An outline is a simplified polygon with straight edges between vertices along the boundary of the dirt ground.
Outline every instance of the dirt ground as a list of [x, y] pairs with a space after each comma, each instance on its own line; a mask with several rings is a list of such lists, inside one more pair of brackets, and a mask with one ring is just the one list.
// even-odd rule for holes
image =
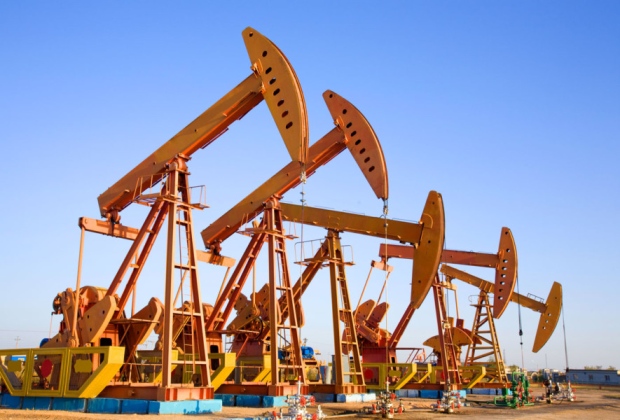
[[[492, 397], [483, 395], [468, 395], [468, 406], [462, 408], [454, 416], [486, 417], [496, 419], [508, 419], [526, 417], [541, 419], [560, 418], [564, 419], [601, 418], [620, 418], [620, 388], [593, 388], [576, 387], [575, 392], [578, 401], [572, 402], [563, 401], [550, 404], [544, 402], [517, 409], [495, 407], [492, 403]], [[108, 419], [112, 417], [121, 420], [129, 418], [143, 420], [155, 419], [164, 420], [186, 420], [189, 416], [177, 415], [111, 415], [49, 411], [14, 410], [0, 409], [0, 419], [31, 419], [35, 420], [86, 419]], [[431, 411], [430, 406], [436, 400], [415, 398], [403, 398], [407, 412], [395, 415], [395, 419], [437, 419], [447, 415]], [[381, 415], [370, 415], [360, 413], [368, 403], [329, 403], [321, 405], [323, 411], [331, 418], [381, 418]], [[214, 419], [248, 418], [268, 416], [270, 411], [264, 408], [224, 407], [222, 413], [207, 414], [192, 416]], [[534, 388], [532, 393], [536, 396], [542, 395], [542, 388]]]

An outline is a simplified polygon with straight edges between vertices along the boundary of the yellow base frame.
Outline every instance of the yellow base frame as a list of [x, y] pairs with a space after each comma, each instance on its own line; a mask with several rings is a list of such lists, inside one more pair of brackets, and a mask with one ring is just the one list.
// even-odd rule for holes
[[[472, 388], [486, 376], [486, 367], [479, 365], [477, 366], [460, 366], [459, 369], [462, 374], [467, 377], [472, 379], [466, 384], [461, 384], [463, 389], [468, 389]], [[430, 383], [438, 383], [438, 376], [443, 372], [443, 368], [440, 366], [435, 366], [431, 375], [430, 376]]]
[[218, 359], [220, 363], [216, 370], [211, 373], [211, 385], [215, 392], [222, 385], [234, 370], [236, 365], [236, 353], [213, 353], [208, 355], [209, 360]]
[[[4, 361], [0, 366], [0, 377], [12, 396], [38, 396], [53, 397], [94, 398], [106, 387], [118, 372], [124, 361], [124, 347], [117, 347], [107, 346], [105, 347], [54, 348], [39, 348], [0, 350], [0, 355]], [[47, 368], [49, 372], [47, 377], [41, 379], [35, 370], [36, 362], [41, 360], [51, 360]], [[49, 378], [53, 378], [52, 385], [48, 388], [36, 388], [35, 386]], [[24, 360], [6, 360], [12, 356], [18, 356]]]
[[[414, 377], [417, 372], [417, 365], [414, 363], [392, 363], [388, 364], [382, 363], [362, 363], [362, 368], [374, 368], [378, 369], [378, 377], [381, 378], [394, 377], [399, 378], [397, 382], [390, 385], [390, 389], [395, 390], [399, 390]], [[369, 390], [385, 390], [385, 384], [366, 384], [366, 388]]]
[[475, 364], [471, 366], [464, 366], [460, 368], [462, 371], [464, 376], [471, 377], [470, 381], [466, 384], [464, 384], [463, 388], [468, 389], [474, 388], [476, 384], [486, 377], [487, 372], [485, 367], [480, 365], [476, 366]]
[[[215, 392], [234, 370], [236, 362], [236, 353], [211, 353], [207, 355], [210, 361], [216, 359], [220, 362], [217, 368], [211, 372], [211, 385]], [[146, 359], [151, 364], [155, 366], [161, 366], [162, 360], [162, 355], [160, 351], [142, 351], [138, 353], [140, 357]], [[157, 384], [161, 383], [162, 379], [162, 371], [159, 370], [151, 382]], [[183, 383], [189, 383], [194, 372], [184, 372], [183, 379]], [[173, 350], [171, 359], [175, 361], [179, 359], [179, 354], [178, 350]], [[188, 360], [191, 360], [191, 355], [182, 355], [182, 357]], [[177, 368], [183, 365], [174, 365], [173, 371]]]

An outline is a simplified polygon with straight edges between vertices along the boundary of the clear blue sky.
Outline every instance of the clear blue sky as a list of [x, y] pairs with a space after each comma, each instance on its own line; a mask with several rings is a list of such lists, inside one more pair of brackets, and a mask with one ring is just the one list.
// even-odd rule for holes
[[[75, 283], [79, 240], [78, 217], [98, 217], [97, 196], [249, 74], [249, 62], [240, 32], [252, 25], [275, 42], [294, 66], [306, 95], [312, 143], [334, 127], [320, 94], [330, 88], [355, 104], [371, 122], [382, 143], [390, 174], [390, 217], [417, 221], [429, 189], [442, 192], [446, 208], [447, 248], [495, 252], [501, 226], [511, 227], [518, 247], [520, 291], [546, 297], [553, 281], [563, 283], [569, 366], [599, 365], [620, 367], [619, 280], [614, 268], [620, 260], [618, 217], [620, 209], [620, 3], [612, 1], [340, 2], [134, 2], [28, 2], [1, 2], [0, 6], [0, 150], [5, 159], [1, 170], [5, 191], [0, 208], [0, 287], [0, 347], [35, 346], [49, 330], [52, 298]], [[192, 183], [206, 185], [210, 208], [195, 216], [197, 231], [205, 227], [288, 162], [288, 156], [263, 103], [207, 149], [197, 152], [191, 161]], [[374, 197], [350, 156], [343, 154], [307, 181], [306, 196], [309, 204], [380, 216], [383, 205]], [[108, 286], [128, 246], [124, 241], [87, 235], [83, 284]], [[325, 355], [332, 353], [330, 322], [324, 315], [328, 296], [327, 273], [320, 274], [303, 299], [307, 312], [312, 313], [302, 334]], [[525, 367], [565, 367], [562, 324], [540, 354], [530, 353], [539, 316], [522, 310]], [[343, 243], [353, 245], [356, 265], [348, 271], [352, 302], [356, 302], [380, 243], [375, 240], [343, 234]], [[408, 300], [411, 263], [397, 260], [387, 296], [392, 307], [387, 324], [393, 329]], [[518, 312], [513, 304], [497, 324], [509, 364], [521, 364]], [[417, 347], [437, 330], [430, 298], [414, 316], [402, 344]], [[163, 296], [163, 256], [159, 246], [138, 287], [144, 304], [150, 296]], [[224, 272], [201, 266], [203, 297], [212, 302]], [[467, 304], [475, 289], [459, 285], [459, 310], [469, 326], [474, 312]], [[224, 245], [224, 253], [239, 258], [248, 238], [237, 235]], [[139, 206], [123, 213], [123, 223], [139, 227], [147, 209]], [[368, 298], [377, 295], [383, 277], [374, 272]], [[305, 229], [304, 239], [320, 239], [325, 231]], [[300, 190], [293, 190], [284, 199], [297, 203]], [[492, 280], [492, 272], [478, 269], [477, 274]]]

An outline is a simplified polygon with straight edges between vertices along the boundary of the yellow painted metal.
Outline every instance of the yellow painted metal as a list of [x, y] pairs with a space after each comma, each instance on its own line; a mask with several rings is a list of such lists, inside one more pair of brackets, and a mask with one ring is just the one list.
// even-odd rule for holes
[[[16, 396], [21, 396], [25, 395], [26, 389], [24, 385], [26, 373], [28, 370], [28, 359], [29, 349], [14, 349], [10, 350], [0, 350], [0, 357], [3, 363], [0, 366], [0, 377], [1, 381], [8, 389], [10, 394]], [[11, 360], [11, 357], [18, 358], [18, 360]]]
[[532, 351], [536, 353], [546, 344], [556, 327], [562, 310], [562, 287], [560, 283], [554, 282], [551, 289], [545, 304], [545, 311], [541, 314]]
[[20, 372], [22, 369], [23, 362], [18, 360], [14, 361], [12, 360], [7, 362], [7, 367], [8, 371], [13, 373], [18, 372]]
[[[143, 363], [143, 381], [148, 383], [159, 384], [162, 382], [162, 352], [159, 350], [141, 350], [136, 353], [136, 359], [141, 360], [147, 363]], [[177, 349], [173, 349], [172, 352], [171, 357], [174, 362], [178, 360], [179, 353]], [[180, 365], [173, 365], [175, 369]], [[148, 375], [153, 374], [152, 378]]]
[[[435, 368], [432, 364], [428, 363], [426, 364], [417, 364], [417, 374], [413, 379], [413, 383], [422, 383], [432, 376]], [[435, 382], [432, 379], [431, 382]]]
[[[390, 389], [394, 390], [398, 390], [411, 381], [418, 371], [418, 367], [416, 363], [362, 363], [362, 369], [378, 369], [378, 375], [375, 377], [382, 378], [399, 378], [396, 382], [390, 384]], [[385, 383], [379, 383], [377, 384], [366, 384], [366, 389], [385, 390]]]
[[92, 371], [93, 366], [92, 361], [88, 360], [76, 360], [76, 362], [74, 366], [74, 369], [76, 373], [91, 373]]
[[125, 349], [122, 347], [109, 347], [84, 347], [68, 349], [67, 359], [69, 364], [74, 356], [83, 355], [96, 355], [103, 356], [103, 360], [99, 360], [99, 365], [92, 373], [83, 385], [76, 390], [71, 390], [70, 387], [73, 374], [68, 372], [68, 376], [63, 397], [86, 398], [94, 398], [107, 386], [119, 370], [124, 361], [124, 353]]
[[258, 373], [250, 382], [257, 383], [268, 383], [271, 372], [271, 362], [270, 355], [266, 354], [261, 357], [244, 357], [238, 361], [239, 368], [240, 372], [240, 381], [243, 382], [245, 381], [244, 374], [244, 369], [248, 368], [253, 369], [259, 368], [261, 369]]
[[[479, 297], [476, 305], [475, 303], [476, 312], [471, 330], [472, 344], [468, 346], [464, 366], [484, 366], [486, 370], [486, 378], [485, 382], [498, 383], [503, 384], [508, 383], [505, 366], [496, 331], [494, 317], [492, 313], [490, 301], [487, 292], [480, 291]], [[493, 359], [490, 361], [485, 359], [489, 357]]]
[[[22, 361], [20, 375], [8, 368], [9, 360], [0, 366], [0, 377], [7, 387], [11, 395], [18, 396], [30, 396], [94, 398], [106, 387], [118, 372], [123, 363], [124, 347], [117, 347], [108, 346], [104, 347], [56, 348], [40, 348], [0, 350], [0, 357], [19, 356], [25, 357], [25, 365]], [[44, 377], [38, 376], [46, 369], [48, 374]], [[43, 368], [46, 361], [50, 362]], [[16, 368], [15, 363], [11, 367]], [[85, 369], [90, 366], [89, 370]]]
[[472, 365], [470, 366], [461, 366], [460, 369], [462, 371], [462, 375], [466, 378], [469, 378], [469, 382], [463, 384], [463, 387], [467, 389], [474, 388], [476, 384], [480, 382], [486, 375], [486, 368], [481, 365]]
[[212, 353], [208, 356], [210, 360], [219, 360], [219, 366], [211, 374], [211, 385], [215, 392], [229, 376], [234, 370], [236, 365], [236, 353]]
[[[211, 372], [211, 386], [216, 390], [229, 376], [235, 369], [236, 360], [235, 353], [211, 353], [207, 356], [209, 360], [219, 360], [218, 368]], [[161, 351], [153, 352], [145, 352], [143, 351], [138, 353], [138, 358], [147, 359], [149, 363], [160, 368], [152, 380], [147, 382], [156, 383], [162, 383], [162, 358]], [[194, 379], [194, 374], [193, 370], [188, 370], [183, 372], [183, 376], [182, 383], [190, 383]], [[194, 356], [190, 354], [185, 354], [180, 358], [187, 361], [187, 366], [191, 367], [192, 360]], [[184, 364], [173, 364], [172, 369], [173, 374], [177, 368], [184, 368]], [[173, 360], [178, 360], [178, 350], [173, 350]], [[148, 353], [155, 353], [147, 356]]]

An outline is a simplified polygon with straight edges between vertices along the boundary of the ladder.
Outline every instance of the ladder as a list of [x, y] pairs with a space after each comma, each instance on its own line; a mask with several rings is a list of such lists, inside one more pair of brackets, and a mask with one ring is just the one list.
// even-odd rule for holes
[[[486, 378], [493, 383], [507, 383], [507, 378], [506, 371], [497, 336], [491, 309], [491, 304], [488, 295], [485, 291], [480, 291], [477, 304], [473, 305], [476, 309], [472, 330], [473, 343], [468, 347], [465, 362], [465, 366], [484, 365], [486, 368]], [[493, 361], [482, 361], [483, 358], [493, 357]], [[483, 329], [486, 325], [488, 329]]]
[[[271, 366], [271, 382], [272, 386], [298, 379], [304, 384], [306, 383], [306, 375], [303, 363], [301, 349], [301, 336], [300, 331], [301, 327], [296, 310], [289, 310], [288, 317], [282, 318], [279, 302], [284, 299], [288, 308], [295, 308], [293, 288], [291, 284], [286, 252], [286, 238], [282, 221], [282, 216], [278, 200], [274, 196], [267, 201], [264, 213], [265, 230], [269, 251], [269, 327]], [[280, 364], [278, 353], [278, 339], [281, 333], [289, 344], [287, 348], [289, 356], [281, 379], [279, 376]], [[290, 335], [290, 339], [286, 338], [287, 330]]]
[[[162, 383], [163, 387], [169, 387], [174, 384], [191, 382], [192, 386], [210, 386], [210, 372], [206, 340], [203, 308], [200, 290], [192, 217], [192, 209], [203, 206], [191, 204], [190, 191], [188, 181], [189, 172], [180, 164], [176, 169], [171, 170], [168, 176], [167, 193], [161, 198], [169, 208], [168, 215], [168, 243], [166, 255], [166, 299], [164, 335], [164, 366]], [[180, 381], [172, 378], [173, 365], [182, 365], [182, 373]], [[183, 354], [178, 361], [172, 359], [173, 347], [181, 348]], [[179, 297], [183, 297], [180, 308], [177, 307]], [[180, 338], [180, 342], [174, 342]]]
[[[336, 392], [345, 392], [351, 385], [364, 386], [364, 381], [359, 347], [355, 331], [354, 312], [351, 306], [349, 294], [342, 248], [338, 232], [330, 228], [325, 240], [328, 244], [332, 306], [333, 329], [335, 348], [335, 377], [336, 387], [343, 387]], [[349, 360], [349, 354], [352, 354], [352, 366], [348, 362], [345, 370], [342, 365], [344, 356]], [[349, 377], [349, 381], [345, 383], [345, 375]], [[341, 334], [341, 321], [344, 325]]]
[[456, 355], [456, 349], [452, 337], [452, 326], [447, 316], [445, 300], [443, 291], [443, 287], [439, 279], [437, 274], [432, 287], [434, 297], [436, 313], [441, 350], [441, 361], [447, 390], [457, 390], [462, 382], [461, 374], [458, 368], [459, 361]]

